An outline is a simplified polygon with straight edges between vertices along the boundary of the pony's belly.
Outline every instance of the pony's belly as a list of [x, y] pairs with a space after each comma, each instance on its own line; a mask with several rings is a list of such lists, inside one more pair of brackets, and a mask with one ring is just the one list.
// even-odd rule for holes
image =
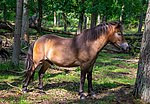
[[56, 65], [58, 66], [65, 67], [76, 67], [80, 65], [80, 62], [75, 60], [76, 61], [72, 60], [56, 60], [52, 59], [51, 62]]
[[49, 59], [53, 64], [55, 64], [62, 67], [75, 67], [80, 65], [80, 63], [75, 56], [75, 54], [71, 51], [67, 51], [63, 49], [59, 48], [49, 51], [47, 56], [49, 56], [45, 58]]
[[54, 63], [56, 65], [62, 67], [78, 67], [80, 65], [74, 64], [66, 64]]

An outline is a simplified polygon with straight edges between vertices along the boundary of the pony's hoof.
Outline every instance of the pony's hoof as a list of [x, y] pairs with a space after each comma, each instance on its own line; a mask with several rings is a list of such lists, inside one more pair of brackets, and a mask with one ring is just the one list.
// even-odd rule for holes
[[28, 92], [26, 91], [22, 91], [23, 94], [24, 92], [24, 94]]
[[45, 91], [41, 88], [39, 88], [39, 93], [42, 94], [46, 94], [46, 92], [43, 92]]
[[23, 94], [27, 93], [27, 90], [22, 90], [22, 93], [25, 93]]
[[22, 93], [27, 93], [27, 88], [23, 88], [22, 91]]
[[96, 94], [93, 92], [91, 93], [89, 93], [88, 96], [92, 98], [96, 98]]
[[92, 94], [91, 96], [94, 100], [96, 98], [96, 94]]
[[80, 94], [80, 99], [82, 100], [86, 99], [86, 97], [83, 93], [81, 96]]
[[41, 90], [38, 92], [42, 95], [46, 94], [47, 93], [42, 90]]

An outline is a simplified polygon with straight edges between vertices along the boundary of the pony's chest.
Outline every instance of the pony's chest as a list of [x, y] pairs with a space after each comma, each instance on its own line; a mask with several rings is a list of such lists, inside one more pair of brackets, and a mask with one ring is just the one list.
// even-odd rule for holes
[[95, 58], [96, 54], [97, 53], [93, 50], [87, 49], [85, 50], [80, 50], [78, 53], [78, 57], [81, 63], [82, 62], [89, 62]]

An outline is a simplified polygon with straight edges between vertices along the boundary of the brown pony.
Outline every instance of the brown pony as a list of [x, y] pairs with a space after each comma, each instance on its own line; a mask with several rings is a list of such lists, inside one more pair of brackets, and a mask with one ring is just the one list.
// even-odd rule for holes
[[27, 87], [30, 81], [33, 77], [35, 70], [41, 63], [43, 65], [39, 71], [39, 88], [42, 89], [43, 87], [42, 77], [49, 66], [54, 64], [63, 67], [71, 67], [80, 66], [81, 70], [80, 81], [80, 85], [79, 94], [81, 99], [85, 99], [85, 95], [83, 94], [84, 90], [84, 84], [86, 76], [87, 74], [88, 86], [88, 94], [91, 96], [95, 96], [95, 93], [93, 92], [92, 81], [92, 69], [98, 55], [98, 54], [107, 43], [110, 42], [114, 44], [114, 45], [123, 49], [123, 50], [127, 50], [130, 48], [129, 47], [126, 41], [123, 36], [122, 31], [122, 25], [118, 22], [111, 22], [107, 23], [103, 23], [91, 29], [87, 29], [83, 31], [80, 35], [76, 36], [73, 38], [65, 38], [57, 36], [56, 36], [52, 34], [45, 35], [41, 37], [33, 43], [29, 49], [27, 56], [26, 63], [26, 67], [27, 71], [23, 86], [23, 92], [27, 92]]

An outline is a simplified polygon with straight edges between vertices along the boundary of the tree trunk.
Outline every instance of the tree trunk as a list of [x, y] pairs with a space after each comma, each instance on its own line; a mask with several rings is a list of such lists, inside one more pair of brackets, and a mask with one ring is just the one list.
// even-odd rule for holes
[[138, 33], [141, 33], [142, 29], [143, 21], [143, 11], [139, 17], [139, 22], [138, 29]]
[[29, 43], [29, 36], [28, 32], [29, 26], [29, 19], [28, 15], [29, 13], [28, 4], [28, 0], [24, 0], [23, 7], [23, 12], [22, 21], [22, 25], [21, 38], [21, 45], [23, 46], [24, 45], [28, 45]]
[[60, 13], [58, 13], [57, 24], [57, 26], [61, 26], [60, 17]]
[[41, 34], [41, 29], [42, 17], [42, 0], [38, 0], [38, 11], [39, 15], [38, 22], [38, 33]]
[[102, 22], [106, 22], [107, 21], [107, 17], [104, 15], [103, 14], [102, 21]]
[[100, 13], [98, 16], [98, 24], [102, 23], [100, 21]]
[[21, 26], [22, 12], [23, 0], [17, 0], [17, 4], [16, 15], [15, 26], [14, 41], [13, 48], [12, 61], [15, 66], [18, 66], [19, 65], [19, 61], [20, 47], [20, 42], [21, 30]]
[[123, 4], [121, 9], [120, 18], [119, 19], [121, 23], [123, 19], [124, 6], [124, 4]]
[[63, 14], [64, 26], [64, 30], [66, 33], [67, 29], [67, 18], [65, 13], [63, 11], [62, 16]]
[[77, 34], [80, 34], [82, 31], [83, 19], [84, 13], [81, 13], [79, 17], [79, 21], [78, 25]]
[[150, 19], [149, 14], [150, 16], [150, 0], [149, 3], [146, 16], [145, 23], [145, 29], [143, 35], [141, 47], [140, 55], [139, 59], [138, 68], [137, 76], [134, 90], [134, 96], [141, 99], [147, 103], [150, 103], [150, 22], [149, 24]]
[[[95, 10], [91, 15], [91, 23], [90, 28], [92, 28], [96, 26], [97, 18], [98, 15]], [[93, 8], [96, 4], [96, 0], [93, 0], [92, 2], [92, 6]]]
[[87, 23], [87, 28], [90, 28], [90, 21], [89, 16], [86, 17]]
[[[79, 21], [78, 25], [77, 34], [80, 34], [82, 31], [83, 27], [84, 15], [85, 9], [83, 7], [80, 14], [79, 12]], [[82, 0], [81, 4], [79, 4], [83, 6], [84, 4], [84, 0]]]
[[96, 13], [92, 13], [91, 18], [91, 23], [90, 28], [92, 28], [96, 26], [96, 21], [97, 23], [96, 19], [97, 21], [97, 14]]
[[55, 11], [54, 13], [54, 26], [58, 25], [57, 24], [56, 13]]
[[84, 29], [88, 28], [87, 27], [87, 19], [86, 15], [84, 15], [83, 28]]

